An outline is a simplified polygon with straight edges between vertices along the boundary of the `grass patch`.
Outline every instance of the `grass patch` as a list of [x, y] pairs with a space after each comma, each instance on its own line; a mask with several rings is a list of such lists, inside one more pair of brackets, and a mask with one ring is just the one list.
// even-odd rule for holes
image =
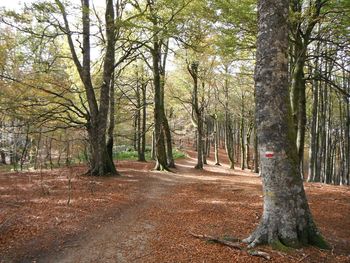
[[[119, 160], [138, 160], [138, 155], [137, 151], [134, 151], [130, 150], [128, 151], [123, 151], [114, 153], [114, 159]], [[185, 153], [178, 150], [173, 150], [173, 155], [174, 159], [184, 158], [186, 156]], [[146, 160], [151, 160], [151, 152], [146, 150], [145, 155]]]

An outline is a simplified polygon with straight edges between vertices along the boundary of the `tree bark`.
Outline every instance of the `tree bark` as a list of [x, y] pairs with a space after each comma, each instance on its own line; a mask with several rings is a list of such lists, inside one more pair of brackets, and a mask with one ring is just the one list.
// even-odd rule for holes
[[103, 66], [102, 79], [102, 83], [100, 88], [99, 103], [95, 93], [91, 73], [90, 19], [90, 13], [89, 0], [82, 0], [82, 25], [83, 29], [82, 52], [82, 64], [80, 61], [76, 51], [68, 21], [66, 11], [64, 6], [60, 0], [55, 0], [62, 14], [65, 27], [65, 32], [73, 60], [85, 89], [87, 100], [89, 107], [89, 111], [86, 115], [87, 122], [86, 127], [88, 132], [91, 154], [90, 167], [89, 174], [98, 176], [109, 175], [116, 175], [117, 173], [115, 166], [107, 151], [106, 136], [108, 112], [110, 100], [109, 100], [112, 75], [114, 71], [115, 55], [115, 28], [113, 0], [106, 0], [105, 22], [106, 24], [106, 46]]
[[[154, 125], [155, 131], [154, 135], [155, 137], [155, 151], [156, 163], [155, 170], [168, 170], [167, 156], [166, 154], [165, 141], [163, 129], [164, 121], [164, 102], [162, 94], [162, 87], [160, 73], [159, 65], [160, 51], [159, 42], [156, 34], [154, 37], [152, 53], [153, 65], [153, 73], [154, 95]], [[156, 22], [154, 26], [157, 26]]]
[[264, 198], [264, 206], [263, 215], [259, 225], [253, 233], [245, 240], [250, 247], [260, 244], [268, 243], [280, 248], [284, 246], [297, 247], [309, 244], [328, 249], [328, 245], [324, 240], [315, 225], [308, 205], [299, 169], [298, 154], [295, 142], [295, 131], [289, 104], [288, 81], [288, 24], [289, 0], [260, 0], [258, 4], [258, 20], [259, 30], [257, 42], [257, 50], [255, 74], [256, 108], [256, 120], [258, 131], [258, 139], [262, 170]]
[[142, 74], [141, 83], [142, 108], [141, 135], [140, 137], [141, 141], [141, 147], [138, 156], [138, 161], [142, 161], [142, 162], [146, 161], [145, 157], [146, 143], [146, 128], [147, 108], [146, 95], [146, 91], [147, 85], [144, 80], [144, 76]]
[[217, 117], [215, 114], [213, 119], [214, 123], [214, 149], [215, 165], [219, 166], [221, 165], [219, 159], [219, 128], [218, 130], [219, 125], [218, 122]]
[[198, 71], [199, 63], [197, 62], [193, 62], [188, 68], [188, 70], [193, 80], [192, 106], [192, 111], [195, 116], [195, 122], [197, 127], [196, 136], [197, 161], [197, 163], [195, 167], [197, 169], [203, 169], [203, 139], [202, 141], [203, 135], [203, 121], [202, 110], [199, 105], [198, 100]]
[[114, 82], [115, 84], [114, 77], [114, 73], [113, 71], [110, 88], [109, 108], [109, 118], [107, 134], [107, 141], [106, 145], [109, 158], [112, 160], [113, 160], [113, 152], [114, 138], [115, 118], [115, 101]]

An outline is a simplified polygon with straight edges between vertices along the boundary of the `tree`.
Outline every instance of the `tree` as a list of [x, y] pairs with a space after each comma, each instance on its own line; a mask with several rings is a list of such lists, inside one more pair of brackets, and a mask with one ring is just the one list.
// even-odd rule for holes
[[198, 72], [199, 62], [195, 61], [196, 62], [192, 62], [190, 66], [188, 66], [188, 70], [193, 80], [192, 104], [192, 110], [197, 129], [196, 143], [197, 149], [197, 163], [195, 166], [196, 169], [203, 169], [203, 118], [202, 113], [203, 115], [203, 110], [201, 106], [199, 105], [198, 100]]
[[252, 247], [256, 245], [266, 243], [278, 246], [298, 247], [309, 244], [324, 248], [328, 248], [327, 244], [319, 232], [314, 222], [308, 205], [298, 164], [298, 155], [295, 140], [295, 132], [289, 103], [288, 82], [288, 12], [289, 8], [287, 0], [260, 0], [258, 6], [258, 20], [259, 30], [257, 42], [257, 49], [255, 75], [256, 107], [256, 118], [258, 133], [258, 141], [261, 159], [264, 197], [264, 209], [262, 218], [258, 227], [245, 241]]
[[61, 1], [55, 0], [61, 12], [64, 22], [65, 31], [73, 60], [85, 89], [89, 107], [89, 118], [86, 126], [88, 131], [91, 149], [91, 165], [89, 173], [93, 175], [117, 174], [114, 164], [107, 151], [106, 138], [106, 133], [109, 105], [109, 100], [112, 77], [114, 71], [115, 55], [115, 19], [113, 0], [106, 0], [105, 23], [106, 21], [106, 52], [104, 57], [103, 72], [103, 81], [100, 89], [99, 104], [95, 92], [91, 75], [91, 55], [90, 32], [90, 11], [89, 0], [82, 1], [82, 17], [83, 37], [82, 50], [83, 56], [81, 64], [79, 59], [73, 42], [72, 35], [68, 21], [65, 8]]

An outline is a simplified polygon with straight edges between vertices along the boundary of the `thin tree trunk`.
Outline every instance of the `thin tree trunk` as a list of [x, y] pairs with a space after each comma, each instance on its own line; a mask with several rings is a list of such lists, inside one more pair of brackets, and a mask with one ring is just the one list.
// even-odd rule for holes
[[147, 111], [146, 92], [147, 85], [144, 81], [143, 76], [142, 74], [141, 92], [142, 96], [142, 114], [141, 133], [141, 147], [138, 158], [139, 161], [146, 161], [145, 157], [146, 145], [146, 131]]
[[217, 116], [215, 116], [214, 119], [214, 149], [215, 165], [219, 166], [221, 165], [219, 159], [219, 135], [220, 137], [218, 126], [219, 126], [217, 118]]

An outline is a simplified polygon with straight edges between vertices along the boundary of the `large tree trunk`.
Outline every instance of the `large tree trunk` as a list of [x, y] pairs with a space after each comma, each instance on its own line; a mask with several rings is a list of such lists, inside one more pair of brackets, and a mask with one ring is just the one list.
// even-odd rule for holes
[[154, 124], [155, 134], [154, 132], [155, 140], [155, 151], [156, 163], [155, 170], [168, 170], [167, 156], [166, 154], [165, 141], [163, 129], [164, 121], [164, 102], [162, 94], [162, 87], [160, 75], [159, 61], [160, 55], [160, 48], [158, 39], [155, 34], [154, 39], [152, 52], [153, 64], [153, 73], [154, 95]]
[[60, 0], [55, 0], [62, 14], [65, 27], [65, 31], [67, 38], [73, 61], [79, 74], [81, 80], [84, 86], [89, 109], [89, 111], [86, 115], [87, 122], [86, 127], [88, 132], [91, 152], [91, 157], [89, 174], [94, 175], [113, 175], [117, 174], [114, 164], [107, 152], [106, 135], [109, 106], [110, 100], [109, 100], [112, 75], [114, 71], [115, 55], [115, 32], [114, 9], [113, 0], [106, 0], [105, 22], [106, 24], [106, 46], [103, 66], [102, 81], [99, 97], [99, 103], [95, 93], [91, 73], [91, 59], [90, 55], [91, 51], [90, 38], [90, 13], [89, 0], [82, 0], [82, 26], [83, 30], [82, 39], [82, 64], [77, 54], [64, 5]]
[[325, 248], [329, 247], [316, 228], [311, 214], [300, 175], [297, 150], [295, 142], [295, 131], [293, 125], [293, 121], [289, 106], [288, 81], [288, 14], [289, 8], [287, 0], [260, 0], [258, 5], [259, 19], [259, 34], [258, 34], [255, 78], [256, 100], [256, 117], [258, 132], [258, 139], [262, 169], [264, 200], [264, 206], [263, 215], [259, 225], [253, 233], [245, 240], [250, 247], [266, 243], [278, 246], [286, 246], [297, 247], [310, 244]]
[[112, 76], [110, 88], [109, 108], [109, 120], [107, 132], [107, 145], [106, 145], [109, 158], [112, 160], [113, 160], [113, 152], [114, 138], [115, 118], [114, 113], [115, 115], [115, 101], [114, 82], [114, 74], [113, 72]]
[[197, 169], [203, 169], [203, 139], [202, 141], [203, 135], [203, 121], [202, 110], [199, 106], [198, 99], [198, 71], [199, 63], [197, 62], [193, 62], [189, 68], [188, 66], [188, 70], [192, 77], [194, 83], [193, 84], [192, 105], [192, 111], [195, 116], [195, 122], [197, 127], [196, 136], [197, 162], [196, 166], [194, 167]]
[[164, 104], [164, 71], [161, 59], [162, 55], [162, 42], [159, 38], [158, 34], [159, 26], [159, 19], [156, 13], [154, 1], [148, 0], [147, 2], [149, 6], [150, 10], [150, 19], [152, 23], [153, 27], [153, 46], [151, 49], [152, 60], [153, 68], [152, 67], [153, 73], [154, 97], [154, 121], [155, 153], [156, 164], [154, 170], [169, 170], [168, 166], [167, 157], [164, 134], [164, 119], [165, 115]]

